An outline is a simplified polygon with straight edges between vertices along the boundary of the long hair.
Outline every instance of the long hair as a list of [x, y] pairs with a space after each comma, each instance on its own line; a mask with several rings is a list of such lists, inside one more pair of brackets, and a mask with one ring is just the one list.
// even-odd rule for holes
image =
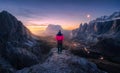
[[61, 33], [61, 30], [58, 30], [60, 31], [56, 34], [59, 36], [64, 34]]

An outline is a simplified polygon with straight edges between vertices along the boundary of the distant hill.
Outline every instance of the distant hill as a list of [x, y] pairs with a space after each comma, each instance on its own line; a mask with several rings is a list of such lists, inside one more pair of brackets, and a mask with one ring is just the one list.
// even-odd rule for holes
[[67, 30], [65, 30], [59, 25], [49, 24], [44, 33], [44, 34], [48, 36], [52, 36], [55, 37], [59, 30], [61, 30], [64, 36], [68, 38], [68, 36], [70, 36], [71, 31]]
[[47, 35], [51, 35], [52, 36], [56, 35], [56, 34], [59, 30], [63, 31], [63, 28], [59, 25], [49, 24], [45, 31], [46, 36]]

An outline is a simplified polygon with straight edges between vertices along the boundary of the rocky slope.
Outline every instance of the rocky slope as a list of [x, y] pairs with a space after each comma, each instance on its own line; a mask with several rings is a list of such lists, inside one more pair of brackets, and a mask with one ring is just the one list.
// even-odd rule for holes
[[[1, 13], [0, 11], [0, 73], [5, 73], [9, 72], [8, 73], [12, 72], [17, 69], [22, 69], [20, 68], [28, 67], [35, 64], [39, 63], [41, 59], [40, 56], [41, 58], [41, 50], [39, 45], [38, 48], [35, 48], [36, 44], [37, 46], [37, 42], [36, 40], [32, 35], [30, 31], [18, 20], [12, 15], [6, 11], [2, 11]], [[8, 67], [3, 67], [6, 66]]]
[[71, 54], [68, 50], [65, 50], [61, 53], [63, 54], [58, 54], [57, 52], [57, 48], [53, 48], [51, 51], [49, 56], [47, 60], [42, 64], [35, 65], [27, 68], [25, 68], [16, 72], [17, 73], [106, 73], [103, 71], [99, 70], [95, 64], [86, 60], [86, 59], [75, 56]]
[[92, 47], [92, 49], [100, 50], [101, 51], [98, 51], [104, 55], [108, 56], [108, 57], [112, 58], [112, 60], [120, 62], [120, 52], [119, 54], [120, 48], [120, 12], [116, 12], [111, 15], [109, 16], [103, 16], [92, 21], [88, 24], [87, 23], [83, 24], [82, 25], [81, 23], [79, 28], [72, 31], [73, 39], [74, 40], [78, 41], [79, 42], [83, 42], [91, 47]]

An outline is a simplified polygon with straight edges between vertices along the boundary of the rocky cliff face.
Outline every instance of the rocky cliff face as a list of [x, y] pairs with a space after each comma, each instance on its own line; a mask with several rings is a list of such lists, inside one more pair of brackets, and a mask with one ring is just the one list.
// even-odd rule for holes
[[72, 31], [73, 39], [79, 42], [83, 42], [87, 44], [92, 44], [89, 46], [94, 46], [94, 48], [98, 48], [95, 50], [99, 49], [102, 49], [101, 53], [108, 56], [120, 57], [120, 55], [118, 51], [120, 51], [120, 12], [117, 12], [113, 13], [113, 14], [109, 16], [105, 16], [98, 18], [97, 19], [92, 21], [88, 24], [84, 23], [86, 24], [80, 24], [80, 27], [79, 28]]
[[[35, 49], [36, 50], [35, 48], [34, 50], [28, 49], [34, 47], [36, 45], [36, 41], [33, 37], [30, 31], [18, 20], [12, 15], [9, 13], [5, 11], [1, 11], [3, 12], [0, 12], [0, 58], [1, 56], [0, 60], [1, 62], [0, 67], [2, 68], [5, 66], [2, 64], [3, 60], [3, 59], [9, 63], [10, 67], [12, 67], [14, 69], [20, 69], [24, 67], [26, 67], [39, 63], [39, 60], [37, 56], [36, 55]], [[4, 72], [6, 73], [9, 72], [7, 73], [11, 72], [11, 69], [5, 69], [7, 70], [3, 72], [4, 68], [3, 70], [0, 70], [0, 72], [4, 73]], [[40, 50], [38, 50], [39, 52], [40, 54]]]
[[[31, 34], [29, 30], [24, 26], [22, 26], [24, 25], [13, 16], [9, 13], [5, 11], [2, 11], [0, 14], [0, 25], [3, 27], [0, 27], [0, 38], [3, 38], [4, 37], [6, 41], [20, 41], [21, 42], [27, 40], [25, 39], [30, 39], [31, 37], [31, 35], [29, 34]], [[7, 37], [5, 38], [4, 36], [9, 36], [9, 38]]]

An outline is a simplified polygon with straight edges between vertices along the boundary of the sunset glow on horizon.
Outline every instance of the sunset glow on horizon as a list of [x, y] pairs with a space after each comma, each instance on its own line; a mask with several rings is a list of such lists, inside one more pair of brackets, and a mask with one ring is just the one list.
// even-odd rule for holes
[[[68, 21], [68, 22], [66, 22], [64, 20], [61, 19], [61, 20], [43, 20], [43, 21], [41, 21], [37, 19], [35, 20], [35, 19], [31, 20], [32, 21], [24, 22], [25, 25], [31, 32], [35, 34], [40, 34], [40, 32], [44, 32], [49, 24], [53, 24], [53, 25], [60, 25], [64, 30], [72, 30], [78, 28], [79, 27], [79, 22], [75, 24], [72, 25], [71, 23], [74, 23], [72, 21], [70, 22]], [[70, 23], [71, 25], [69, 25]], [[62, 21], [61, 21], [62, 20]]]
[[45, 31], [46, 27], [44, 26], [26, 26], [33, 34], [37, 35], [41, 34]]
[[[41, 25], [37, 26], [32, 25], [30, 26], [26, 26], [32, 33], [37, 35], [40, 34], [41, 34], [46, 30], [47, 26], [39, 26]], [[72, 30], [78, 28], [78, 26], [60, 26], [65, 30]]]
[[116, 11], [120, 10], [120, 7], [119, 0], [100, 0], [0, 0], [0, 11], [6, 10], [7, 11], [13, 15], [19, 20], [29, 29], [34, 33], [39, 33], [39, 31], [44, 31], [49, 24], [53, 24], [62, 26], [63, 29], [67, 30], [71, 30], [79, 27], [79, 24], [83, 23], [87, 23], [92, 20], [96, 19], [96, 18], [104, 15], [108, 15]]

